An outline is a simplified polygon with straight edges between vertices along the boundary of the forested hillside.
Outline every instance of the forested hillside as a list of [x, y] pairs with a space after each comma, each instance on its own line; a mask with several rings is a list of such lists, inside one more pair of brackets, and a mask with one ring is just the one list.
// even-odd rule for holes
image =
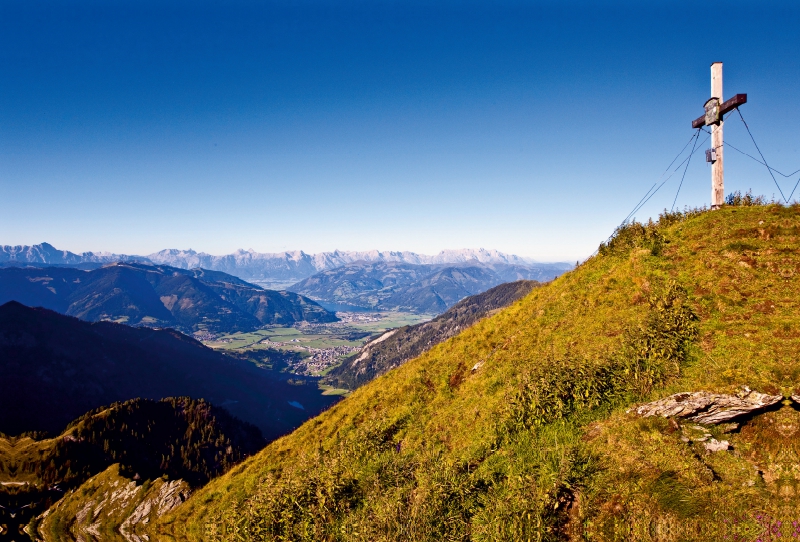
[[299, 321], [318, 322], [335, 322], [337, 317], [312, 301], [294, 293], [266, 290], [225, 273], [200, 269], [185, 270], [163, 266], [155, 266], [133, 263], [116, 263], [88, 271], [67, 267], [16, 267], [0, 268], [0, 304], [13, 300], [29, 306], [46, 308], [92, 322], [106, 320], [141, 326], [176, 328], [188, 334], [197, 331], [222, 332], [251, 331], [267, 324], [290, 325]]
[[159, 400], [135, 399], [102, 407], [87, 413], [70, 423], [58, 437], [47, 441], [46, 451], [34, 465], [32, 471], [36, 480], [48, 485], [59, 484], [74, 485], [116, 463], [120, 464], [122, 473], [131, 478], [150, 479], [166, 476], [171, 479], [183, 479], [192, 487], [197, 488], [263, 448], [266, 442], [258, 428], [235, 418], [226, 411], [203, 400], [182, 397]]
[[246, 361], [223, 355], [176, 331], [133, 327], [107, 322], [91, 323], [43, 309], [32, 309], [13, 301], [0, 306], [0, 432], [12, 435], [32, 431], [58, 432], [70, 421], [93, 409], [116, 402], [137, 398], [157, 399], [173, 396], [189, 396], [206, 400], [259, 427], [267, 438], [272, 439], [291, 430], [335, 401], [332, 397], [320, 395], [315, 386], [297, 386], [275, 379], [267, 372]]
[[[204, 401], [183, 397], [156, 401], [139, 399], [105, 406], [74, 420], [57, 438], [38, 440], [27, 437], [0, 437], [0, 519], [5, 523], [25, 523], [35, 514], [41, 513], [67, 493], [67, 501], [76, 488], [113, 465], [119, 476], [139, 486], [161, 479], [181, 486], [184, 495], [226, 471], [264, 446], [265, 441], [257, 428], [234, 418], [224, 410], [213, 406]], [[66, 537], [77, 510], [72, 510], [72, 517], [62, 508], [49, 516], [50, 526], [54, 522], [62, 527], [61, 537]]]

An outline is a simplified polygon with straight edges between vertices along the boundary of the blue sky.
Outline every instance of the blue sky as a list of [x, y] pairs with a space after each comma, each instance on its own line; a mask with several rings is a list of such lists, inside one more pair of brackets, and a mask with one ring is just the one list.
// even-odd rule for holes
[[[751, 100], [741, 109], [770, 164], [787, 173], [800, 167], [797, 132], [800, 114], [793, 102], [800, 78], [796, 28], [800, 8], [776, 2], [648, 2], [413, 2], [391, 1], [338, 2], [4, 1], [0, 12], [0, 244], [29, 244], [47, 241], [60, 248], [145, 254], [164, 248], [191, 248], [217, 254], [236, 250], [410, 250], [431, 254], [447, 248], [492, 248], [544, 260], [574, 260], [588, 256], [625, 217], [692, 135], [690, 123], [709, 96], [709, 63], [724, 61], [725, 97], [745, 91]], [[729, 150], [726, 154], [726, 192], [749, 189], [770, 196], [778, 193], [763, 167]], [[677, 205], [703, 205], [709, 201], [710, 174], [700, 152], [691, 162]], [[679, 173], [636, 215], [642, 220], [673, 204]], [[737, 116], [726, 123], [725, 140], [748, 152], [755, 151]]]

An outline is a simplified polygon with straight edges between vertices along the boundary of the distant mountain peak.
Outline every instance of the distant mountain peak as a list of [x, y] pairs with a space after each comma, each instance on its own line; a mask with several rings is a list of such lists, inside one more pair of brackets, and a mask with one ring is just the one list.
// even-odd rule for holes
[[[59, 265], [106, 264], [117, 261], [136, 262], [141, 264], [166, 265], [183, 269], [200, 268], [228, 273], [244, 280], [265, 284], [280, 282], [285, 285], [303, 280], [319, 272], [335, 269], [358, 261], [371, 262], [393, 262], [418, 265], [461, 264], [471, 261], [492, 265], [507, 264], [534, 268], [541, 264], [530, 259], [492, 249], [446, 249], [433, 256], [406, 251], [383, 251], [375, 249], [366, 251], [347, 251], [339, 249], [311, 254], [298, 250], [273, 253], [261, 253], [251, 249], [238, 249], [230, 254], [217, 256], [191, 249], [166, 249], [144, 256], [117, 254], [106, 252], [86, 252], [78, 254], [67, 251], [60, 251], [48, 243], [41, 243], [37, 245], [0, 246], [0, 265], [39, 264]], [[546, 264], [567, 270], [571, 268], [570, 263]]]

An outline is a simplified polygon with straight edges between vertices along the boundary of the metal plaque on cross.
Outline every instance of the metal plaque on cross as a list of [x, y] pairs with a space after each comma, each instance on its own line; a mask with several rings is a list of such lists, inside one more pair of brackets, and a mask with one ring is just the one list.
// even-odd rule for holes
[[712, 97], [704, 104], [705, 112], [705, 125], [709, 125], [718, 124], [720, 120], [720, 102], [719, 98]]

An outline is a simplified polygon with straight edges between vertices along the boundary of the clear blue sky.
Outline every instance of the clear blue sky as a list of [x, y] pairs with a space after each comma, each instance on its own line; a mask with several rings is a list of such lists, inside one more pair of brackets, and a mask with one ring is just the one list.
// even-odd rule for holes
[[[796, 2], [587, 2], [219, 1], [71, 1], [3, 0], [0, 13], [0, 244], [50, 243], [72, 251], [99, 250], [145, 254], [164, 248], [191, 248], [217, 254], [248, 247], [258, 251], [383, 249], [434, 253], [446, 248], [486, 247], [545, 260], [574, 260], [588, 256], [630, 211], [692, 134], [690, 123], [709, 96], [709, 63], [724, 60], [725, 96], [746, 92], [751, 100], [742, 110], [767, 158], [780, 171], [800, 169], [797, 92], [800, 76], [797, 34], [800, 11]], [[730, 151], [726, 152], [726, 192], [749, 189], [770, 196], [777, 192], [764, 168]], [[677, 206], [706, 204], [710, 193], [709, 170], [699, 152], [690, 166]], [[672, 205], [679, 179], [675, 176], [637, 216], [645, 219]], [[726, 123], [726, 142], [754, 151], [738, 118]]]

